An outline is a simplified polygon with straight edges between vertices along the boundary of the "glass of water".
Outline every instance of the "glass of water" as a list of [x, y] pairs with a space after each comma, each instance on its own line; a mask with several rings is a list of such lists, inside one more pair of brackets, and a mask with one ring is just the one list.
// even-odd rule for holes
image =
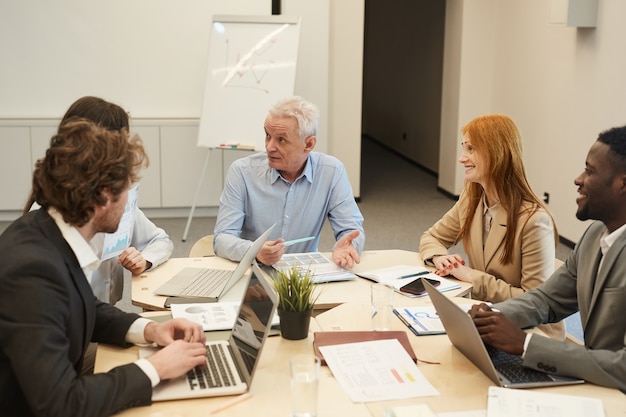
[[292, 413], [293, 417], [317, 417], [318, 388], [320, 368], [320, 359], [311, 354], [294, 355], [290, 360], [290, 373], [292, 404]]

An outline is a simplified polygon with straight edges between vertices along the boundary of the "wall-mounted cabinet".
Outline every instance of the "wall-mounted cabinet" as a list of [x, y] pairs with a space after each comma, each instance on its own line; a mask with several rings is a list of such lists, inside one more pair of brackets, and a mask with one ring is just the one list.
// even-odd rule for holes
[[0, 189], [0, 210], [21, 210], [27, 198], [30, 188], [31, 172], [30, 133], [28, 127], [10, 126], [0, 128], [0, 170], [1, 174]]
[[[152, 216], [159, 217], [158, 209], [187, 208], [191, 207], [200, 184], [196, 207], [217, 208], [226, 172], [232, 161], [248, 155], [251, 151], [235, 150], [209, 149], [197, 146], [198, 119], [134, 119], [131, 124], [131, 134], [136, 133], [141, 137], [150, 159], [150, 166], [142, 171], [139, 199], [139, 206], [150, 210]], [[58, 125], [58, 119], [0, 119], [0, 196], [0, 220], [12, 220], [18, 216], [27, 198], [31, 185], [32, 170], [37, 159], [43, 156]], [[209, 158], [204, 178], [200, 179], [205, 162]]]

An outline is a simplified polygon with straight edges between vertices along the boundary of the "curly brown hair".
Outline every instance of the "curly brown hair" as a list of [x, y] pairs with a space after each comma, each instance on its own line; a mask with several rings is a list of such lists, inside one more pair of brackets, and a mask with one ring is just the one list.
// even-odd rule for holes
[[93, 217], [95, 205], [105, 205], [106, 200], [101, 191], [108, 190], [116, 199], [132, 183], [139, 179], [138, 175], [141, 168], [148, 165], [148, 158], [140, 139], [136, 136], [129, 140], [127, 130], [113, 131], [100, 127], [87, 119], [72, 119], [61, 124], [56, 135], [52, 137], [50, 144], [45, 156], [37, 161], [33, 175], [32, 192], [36, 202], [44, 208], [53, 207], [60, 212], [67, 223], [80, 227], [86, 224]]

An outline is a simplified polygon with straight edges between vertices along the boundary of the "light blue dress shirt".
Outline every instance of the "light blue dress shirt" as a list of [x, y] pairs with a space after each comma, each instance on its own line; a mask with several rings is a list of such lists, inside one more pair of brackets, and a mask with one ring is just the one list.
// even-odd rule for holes
[[220, 201], [220, 205], [214, 232], [214, 250], [216, 255], [236, 261], [240, 260], [252, 242], [273, 224], [277, 224], [268, 240], [284, 239], [289, 240], [310, 236], [316, 236], [313, 240], [292, 245], [286, 248], [286, 252], [295, 253], [317, 251], [320, 235], [325, 219], [328, 218], [336, 241], [352, 230], [360, 230], [360, 235], [352, 242], [359, 254], [363, 249], [365, 241], [363, 218], [357, 205], [343, 164], [336, 157], [316, 152], [310, 152], [304, 171], [292, 184], [283, 179], [278, 171], [269, 167], [266, 153], [262, 152], [237, 160], [230, 166]]

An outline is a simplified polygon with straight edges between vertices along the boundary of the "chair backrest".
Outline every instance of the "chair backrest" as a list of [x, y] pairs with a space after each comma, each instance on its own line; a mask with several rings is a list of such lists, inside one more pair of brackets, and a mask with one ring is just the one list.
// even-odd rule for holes
[[213, 249], [213, 235], [207, 235], [198, 240], [192, 247], [189, 253], [189, 257], [202, 257], [215, 256]]

